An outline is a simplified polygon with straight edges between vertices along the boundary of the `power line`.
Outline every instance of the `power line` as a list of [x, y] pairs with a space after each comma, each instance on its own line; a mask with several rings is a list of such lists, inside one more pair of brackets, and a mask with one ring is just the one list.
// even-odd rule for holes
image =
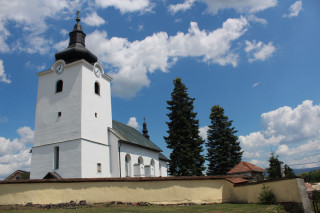
[[318, 161], [314, 162], [305, 163], [297, 164], [290, 164], [289, 166], [302, 165], [310, 164], [315, 163], [320, 163], [320, 161]]
[[317, 155], [320, 155], [320, 153], [316, 153], [318, 154], [308, 155], [307, 157], [303, 157], [294, 159], [292, 160], [297, 160], [306, 158]]

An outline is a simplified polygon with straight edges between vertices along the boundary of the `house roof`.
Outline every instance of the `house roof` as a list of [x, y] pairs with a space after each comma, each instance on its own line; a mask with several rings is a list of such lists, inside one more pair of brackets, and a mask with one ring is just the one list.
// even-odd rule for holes
[[122, 141], [120, 142], [125, 142], [130, 144], [146, 148], [151, 149], [155, 151], [162, 152], [162, 151], [159, 147], [149, 140], [138, 131], [134, 128], [114, 120], [113, 119], [111, 131]]
[[170, 161], [166, 156], [161, 153], [159, 153], [159, 159], [165, 161]]
[[242, 161], [229, 171], [227, 173], [229, 174], [238, 173], [254, 171], [257, 172], [266, 172], [266, 170], [259, 167], [255, 165], [245, 161]]
[[54, 172], [48, 172], [47, 175], [45, 175], [43, 179], [63, 179], [58, 173]]
[[14, 176], [19, 173], [25, 174], [29, 174], [30, 172], [25, 171], [21, 170], [17, 170], [4, 179], [5, 180], [9, 180]]
[[237, 183], [245, 183], [249, 181], [241, 177], [230, 177], [228, 178], [224, 178], [227, 180], [232, 183], [236, 184]]

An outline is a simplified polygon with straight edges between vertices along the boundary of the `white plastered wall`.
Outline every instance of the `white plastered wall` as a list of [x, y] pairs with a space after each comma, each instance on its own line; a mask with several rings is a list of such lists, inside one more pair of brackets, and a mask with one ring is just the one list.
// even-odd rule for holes
[[168, 175], [167, 166], [168, 162], [167, 161], [159, 160], [160, 168], [160, 176], [165, 177], [169, 176]]
[[[81, 148], [81, 144], [80, 140], [71, 141], [53, 144], [45, 145], [32, 148], [31, 174], [30, 179], [41, 179], [49, 172], [55, 172], [64, 178], [81, 178], [81, 164], [80, 166], [81, 158], [80, 152]], [[59, 146], [59, 169], [55, 170], [54, 167], [54, 147]]]
[[[111, 177], [110, 170], [110, 165], [109, 146], [102, 144], [95, 143], [84, 140], [82, 140], [81, 143], [82, 150], [81, 153], [81, 177], [84, 178], [105, 177]], [[101, 163], [101, 172], [97, 172], [97, 163]]]
[[119, 141], [118, 143], [119, 138], [113, 134], [110, 130], [108, 130], [109, 134], [110, 154], [110, 164], [111, 176], [114, 177], [120, 177], [119, 159]]
[[150, 165], [151, 160], [153, 159], [155, 163], [155, 169], [154, 167], [155, 175], [155, 176], [159, 176], [159, 152], [154, 151], [144, 148], [132, 145], [125, 143], [121, 143], [120, 151], [121, 171], [121, 177], [125, 177], [125, 157], [128, 153], [129, 154], [131, 159], [130, 165], [131, 177], [134, 177], [134, 164], [138, 163], [138, 158], [141, 156], [143, 159], [144, 165]]
[[[61, 74], [58, 74], [51, 70], [38, 74], [39, 78], [35, 125], [34, 147], [36, 146], [81, 138], [81, 121], [80, 117], [81, 109], [81, 73], [81, 63], [66, 65], [65, 71]], [[63, 88], [62, 92], [56, 93], [56, 83], [59, 79], [63, 81]], [[58, 117], [58, 112], [61, 112], [61, 117]]]
[[[110, 83], [105, 76], [97, 77], [92, 70], [92, 65], [85, 63], [82, 68], [82, 83], [81, 116], [81, 136], [82, 138], [105, 144], [109, 144], [108, 141], [108, 127], [112, 127], [111, 102]], [[95, 81], [100, 85], [100, 95], [95, 94]], [[95, 115], [96, 112], [97, 118]]]
[[[50, 148], [52, 144], [70, 144], [73, 148], [73, 152], [70, 157], [78, 156], [75, 158], [64, 160], [60, 158], [61, 164], [66, 168], [71, 168], [72, 172], [66, 170], [62, 167], [56, 172], [64, 178], [87, 177], [110, 177], [110, 152], [108, 147], [100, 150], [96, 147], [102, 147], [98, 143], [108, 145], [108, 127], [112, 127], [111, 104], [110, 84], [111, 78], [105, 75], [97, 77], [92, 70], [93, 66], [84, 60], [80, 60], [66, 65], [63, 73], [57, 74], [52, 69], [38, 74], [39, 78], [37, 103], [35, 125], [35, 138], [32, 156], [31, 167], [31, 178], [41, 178], [53, 169], [53, 148]], [[56, 83], [59, 79], [63, 81], [63, 88], [62, 92], [56, 93]], [[101, 173], [96, 173], [96, 166], [97, 160], [101, 162], [103, 168]], [[100, 95], [96, 95], [94, 89], [95, 81], [99, 82], [100, 88]], [[79, 146], [75, 147], [72, 141], [78, 141]], [[96, 162], [94, 166], [89, 169], [88, 164], [93, 164], [92, 161]], [[63, 145], [60, 149], [61, 158], [63, 155]], [[81, 139], [87, 142], [81, 144], [85, 147], [80, 146]], [[58, 112], [61, 112], [61, 117], [58, 116]], [[81, 161], [83, 165], [81, 170]], [[97, 113], [97, 118], [94, 114]]]

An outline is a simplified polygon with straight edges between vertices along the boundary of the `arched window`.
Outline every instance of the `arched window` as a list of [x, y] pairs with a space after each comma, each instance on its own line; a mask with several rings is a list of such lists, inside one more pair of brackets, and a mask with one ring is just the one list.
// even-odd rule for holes
[[143, 158], [140, 156], [138, 159], [138, 164], [143, 164], [144, 162], [143, 163]]
[[130, 177], [131, 175], [131, 157], [128, 153], [125, 157], [125, 175], [126, 177]]
[[62, 92], [63, 88], [63, 81], [62, 80], [58, 80], [56, 83], [56, 93], [61, 92]]
[[100, 95], [100, 86], [98, 82], [95, 82], [94, 86], [95, 94]]
[[150, 164], [151, 165], [150, 172], [150, 176], [153, 177], [155, 176], [155, 163], [154, 159], [151, 159]]
[[151, 158], [150, 165], [154, 167], [155, 166], [155, 162], [153, 158], [152, 160]]

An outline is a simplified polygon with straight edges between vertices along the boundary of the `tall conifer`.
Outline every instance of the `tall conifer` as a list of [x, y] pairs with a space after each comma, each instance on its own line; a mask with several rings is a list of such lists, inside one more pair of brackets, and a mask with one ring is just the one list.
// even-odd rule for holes
[[218, 105], [214, 105], [211, 109], [210, 117], [211, 123], [207, 133], [208, 137], [206, 142], [207, 150], [206, 160], [208, 160], [208, 166], [207, 175], [224, 175], [232, 168], [236, 165], [241, 162], [242, 153], [240, 145], [240, 142], [238, 142], [238, 137], [234, 134], [237, 132], [232, 125], [233, 120], [228, 120], [228, 117], [224, 113], [224, 109]]
[[201, 153], [203, 150], [202, 146], [204, 142], [202, 138], [199, 135], [199, 122], [196, 118], [197, 113], [193, 112], [193, 102], [195, 99], [188, 96], [187, 90], [186, 86], [182, 83], [180, 78], [174, 79], [174, 89], [171, 95], [171, 100], [166, 102], [169, 106], [166, 108], [170, 111], [167, 115], [169, 118], [169, 122], [167, 122], [168, 128], [168, 137], [164, 137], [168, 148], [173, 150], [170, 155], [169, 173], [174, 176], [200, 176], [205, 168], [203, 165], [205, 160]]

